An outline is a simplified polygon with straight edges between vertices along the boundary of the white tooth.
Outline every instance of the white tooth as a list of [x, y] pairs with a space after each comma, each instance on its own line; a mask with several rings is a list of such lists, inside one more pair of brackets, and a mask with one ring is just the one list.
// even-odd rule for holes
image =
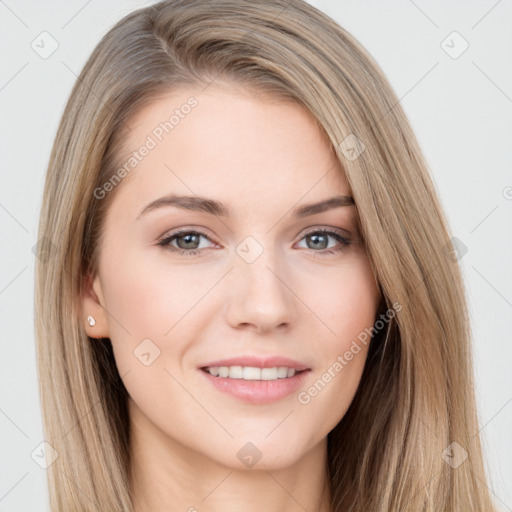
[[242, 366], [233, 366], [229, 367], [229, 378], [232, 378], [239, 379], [243, 378], [243, 370]]
[[219, 367], [209, 367], [208, 370], [210, 374], [214, 376], [218, 376], [219, 374]]
[[261, 371], [261, 379], [264, 380], [276, 380], [278, 377], [278, 369], [274, 367], [275, 368], [263, 368]]
[[228, 378], [250, 380], [275, 380], [294, 376], [296, 374], [296, 370], [292, 368], [282, 367], [265, 368], [251, 367], [233, 366], [229, 367], [225, 366], [213, 366], [211, 367], [207, 367], [207, 371], [213, 376], [217, 376], [223, 378]]
[[286, 378], [288, 373], [288, 368], [286, 367], [281, 367], [277, 368], [277, 377], [280, 378]]
[[262, 370], [261, 368], [253, 367], [244, 367], [243, 370], [243, 378], [246, 380], [261, 380], [262, 374], [261, 376]]

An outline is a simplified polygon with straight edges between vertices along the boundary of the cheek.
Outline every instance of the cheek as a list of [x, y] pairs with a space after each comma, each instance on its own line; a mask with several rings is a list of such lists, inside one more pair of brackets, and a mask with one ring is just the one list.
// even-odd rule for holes
[[191, 275], [174, 269], [170, 270], [155, 265], [151, 260], [142, 262], [140, 258], [131, 258], [126, 254], [122, 261], [107, 261], [102, 269], [105, 277], [104, 294], [108, 315], [110, 336], [118, 369], [121, 376], [130, 374], [126, 384], [129, 391], [139, 389], [151, 394], [158, 389], [157, 384], [165, 373], [164, 368], [171, 368], [169, 361], [181, 361], [181, 355], [186, 349], [186, 344], [176, 335], [187, 320], [187, 312], [199, 301], [197, 287], [191, 286], [187, 279]]
[[125, 337], [129, 331], [131, 337], [136, 339], [148, 337], [162, 338], [171, 331], [199, 302], [209, 287], [208, 281], [200, 278], [190, 269], [183, 269], [176, 265], [163, 265], [155, 259], [148, 258], [144, 261], [125, 258], [121, 263], [112, 266], [105, 292], [105, 297], [111, 318], [110, 324], [113, 328], [115, 333]]
[[329, 340], [328, 345], [329, 351], [332, 347], [343, 351], [347, 345], [365, 329], [371, 327], [375, 320], [379, 299], [379, 294], [371, 268], [367, 258], [362, 257], [353, 260], [350, 265], [340, 268], [321, 281], [321, 286], [316, 285], [314, 295], [311, 299], [312, 310], [328, 328], [328, 336], [324, 339]]
[[296, 397], [305, 418], [321, 418], [321, 431], [329, 431], [336, 426], [346, 412], [356, 393], [365, 364], [377, 311], [379, 294], [368, 260], [360, 259], [356, 264], [335, 273], [322, 289], [316, 288], [315, 307], [321, 319], [330, 329], [319, 345], [318, 359], [321, 363], [308, 383]]
[[[323, 344], [322, 364], [320, 364], [305, 386], [301, 389], [296, 398], [299, 405], [299, 412], [296, 418], [302, 418], [306, 424], [316, 425], [316, 429], [324, 435], [332, 430], [344, 416], [354, 397], [360, 383], [368, 352], [371, 337], [364, 331], [373, 325], [372, 319], [366, 325], [352, 319], [339, 326], [340, 330], [335, 340]], [[365, 339], [360, 336], [362, 332]]]
[[169, 399], [181, 407], [191, 408], [190, 399], [177, 382], [183, 382], [183, 375], [189, 375], [190, 359], [187, 355], [222, 303], [212, 304], [212, 288], [219, 280], [222, 274], [205, 266], [202, 271], [191, 265], [178, 265], [169, 263], [161, 253], [154, 257], [143, 258], [140, 254], [126, 254], [122, 261], [106, 261], [102, 270], [107, 277], [104, 289], [109, 315], [110, 337], [119, 374], [125, 378], [125, 385], [129, 393], [138, 404], [145, 404], [154, 414], [169, 407]]
[[[145, 416], [164, 428], [172, 422], [172, 411], [188, 411], [191, 418], [195, 417], [204, 422], [190, 397], [179, 384], [183, 379], [179, 368], [194, 336], [190, 330], [193, 314], [191, 310], [208, 288], [189, 284], [191, 272], [183, 272], [176, 267], [170, 270], [156, 265], [149, 259], [142, 263], [140, 258], [126, 258], [117, 264], [110, 262], [110, 272], [105, 289], [105, 299], [108, 307], [110, 335], [117, 367], [129, 395]], [[103, 269], [106, 275], [108, 269], [106, 264]], [[181, 427], [174, 425], [178, 433]]]

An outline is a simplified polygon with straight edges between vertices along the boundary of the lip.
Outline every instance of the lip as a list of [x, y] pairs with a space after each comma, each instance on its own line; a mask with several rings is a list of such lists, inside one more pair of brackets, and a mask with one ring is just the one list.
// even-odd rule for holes
[[219, 366], [239, 366], [264, 368], [283, 367], [293, 368], [297, 371], [302, 371], [311, 369], [308, 366], [290, 358], [279, 356], [264, 357], [250, 356], [242, 356], [233, 358], [218, 360], [200, 366], [200, 368]]
[[[292, 377], [273, 380], [250, 380], [225, 378], [213, 376], [203, 368], [199, 368], [200, 373], [218, 390], [245, 402], [253, 404], [267, 404], [279, 401], [293, 393], [296, 393], [303, 384], [306, 377], [310, 372], [309, 369], [301, 371]], [[235, 364], [223, 364], [219, 366], [235, 366]], [[240, 366], [252, 366], [247, 363]], [[211, 366], [217, 366], [217, 364], [211, 364]], [[272, 365], [262, 367], [274, 367]], [[287, 366], [286, 363], [280, 366]]]

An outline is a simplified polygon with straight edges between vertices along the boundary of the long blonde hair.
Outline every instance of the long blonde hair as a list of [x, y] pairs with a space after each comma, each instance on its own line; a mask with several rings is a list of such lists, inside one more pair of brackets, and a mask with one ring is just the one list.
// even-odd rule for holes
[[[38, 364], [45, 436], [59, 456], [47, 470], [52, 512], [132, 511], [127, 393], [116, 367], [109, 339], [93, 343], [84, 332], [80, 303], [84, 276], [96, 270], [98, 243], [106, 211], [118, 187], [99, 201], [93, 192], [118, 170], [126, 121], [157, 97], [179, 86], [205, 87], [217, 79], [228, 80], [272, 97], [297, 103], [309, 110], [332, 142], [332, 149], [343, 167], [355, 201], [368, 256], [383, 296], [382, 312], [398, 302], [402, 309], [390, 322], [386, 331], [373, 336], [360, 386], [346, 415], [328, 435], [328, 471], [333, 511], [425, 511], [492, 511], [477, 424], [470, 345], [471, 336], [463, 283], [457, 260], [453, 256], [448, 227], [421, 151], [396, 95], [376, 63], [355, 39], [330, 18], [302, 0], [169, 0], [135, 11], [118, 22], [100, 41], [80, 74], [65, 108], [49, 161], [39, 228], [43, 243], [37, 260], [35, 309]], [[362, 152], [356, 159], [350, 145]], [[460, 463], [450, 464], [455, 452]]]

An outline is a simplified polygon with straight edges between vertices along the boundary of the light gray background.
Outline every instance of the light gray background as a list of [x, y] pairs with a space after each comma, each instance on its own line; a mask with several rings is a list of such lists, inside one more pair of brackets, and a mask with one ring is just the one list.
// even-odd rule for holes
[[[310, 2], [334, 18], [367, 48], [383, 69], [395, 89], [412, 124], [428, 162], [454, 235], [468, 248], [461, 261], [466, 282], [474, 332], [474, 354], [481, 429], [492, 479], [490, 487], [497, 504], [505, 510], [512, 510], [512, 388], [511, 384], [512, 342], [509, 325], [512, 317], [512, 274], [510, 264], [512, 249], [512, 122], [512, 0], [491, 0], [446, 2], [427, 0], [376, 1], [314, 0]], [[33, 316], [34, 245], [37, 241], [37, 224], [46, 166], [59, 120], [77, 74], [102, 35], [124, 15], [149, 2], [82, 0], [45, 2], [0, 0], [0, 36], [2, 61], [0, 79], [0, 153], [2, 160], [0, 198], [1, 253], [0, 284], [1, 353], [0, 364], [0, 512], [48, 511], [45, 471], [30, 456], [43, 439], [36, 373]], [[56, 51], [44, 60], [30, 46], [45, 30], [59, 43]], [[467, 50], [455, 59], [444, 51], [458, 52], [463, 41], [452, 35], [442, 43], [455, 30], [470, 44]]]

